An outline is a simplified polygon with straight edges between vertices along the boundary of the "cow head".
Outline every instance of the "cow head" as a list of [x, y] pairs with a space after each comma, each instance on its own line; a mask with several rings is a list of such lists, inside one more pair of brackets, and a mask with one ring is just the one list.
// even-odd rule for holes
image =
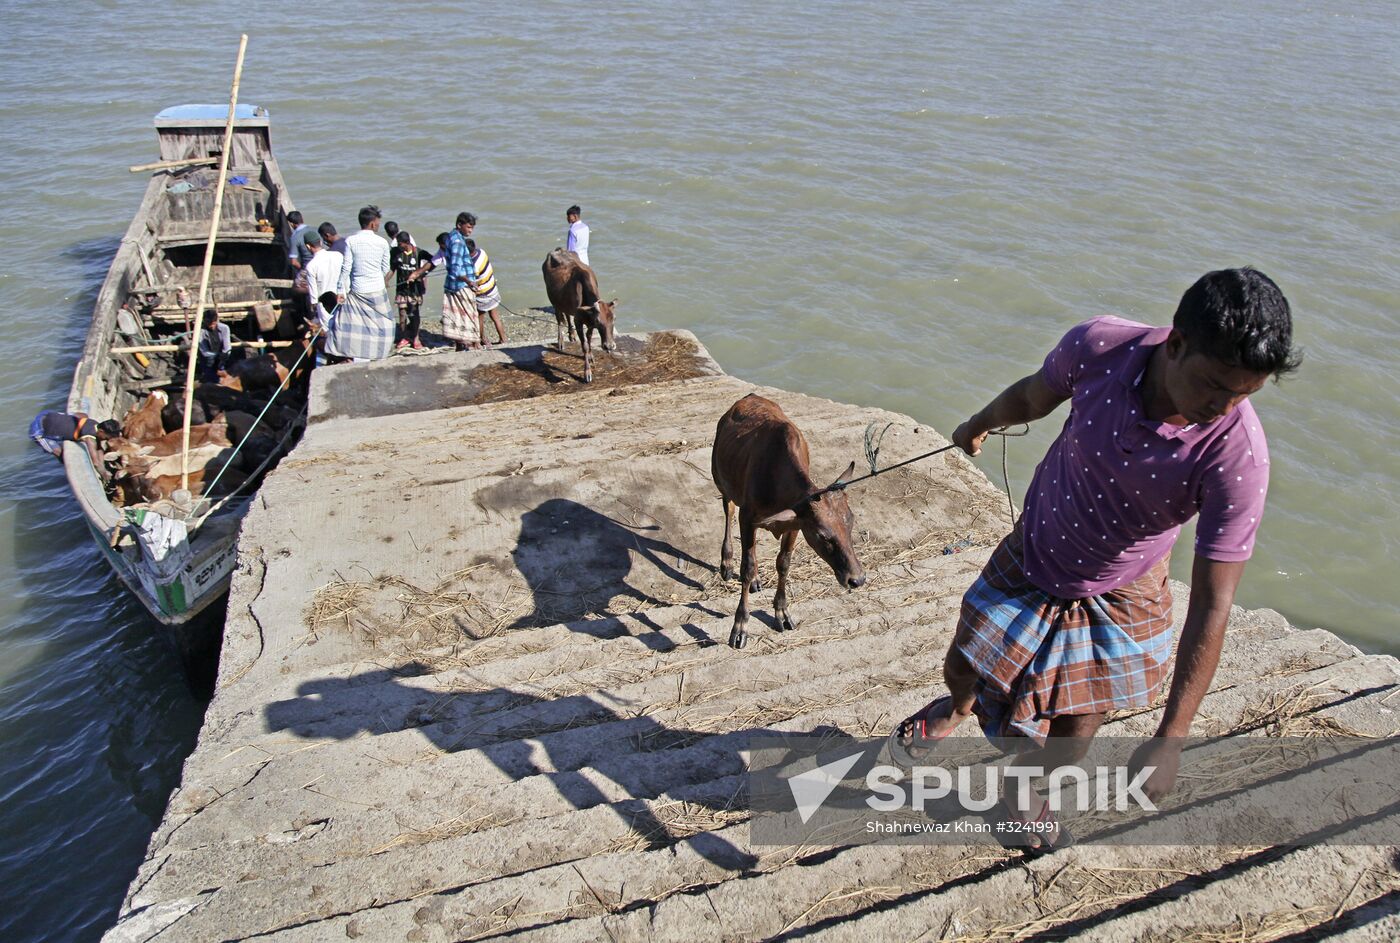
[[579, 310], [595, 313], [601, 336], [604, 350], [611, 352], [617, 349], [614, 326], [615, 322], [614, 309], [618, 304], [618, 299], [614, 298], [611, 302], [600, 301]]
[[[804, 499], [796, 507], [779, 512], [758, 522], [758, 526], [767, 528], [789, 521], [800, 528], [808, 544], [831, 568], [838, 584], [850, 590], [863, 586], [866, 581], [865, 571], [854, 550], [851, 536], [854, 520], [844, 489], [826, 492], [815, 498]], [[855, 465], [853, 461], [832, 485], [844, 483], [854, 475]]]

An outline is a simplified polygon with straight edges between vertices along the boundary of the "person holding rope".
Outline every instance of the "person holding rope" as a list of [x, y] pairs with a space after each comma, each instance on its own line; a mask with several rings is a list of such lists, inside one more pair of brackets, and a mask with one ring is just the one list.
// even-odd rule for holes
[[485, 317], [489, 315], [498, 336], [497, 345], [503, 345], [507, 340], [498, 309], [501, 305], [501, 298], [489, 257], [471, 238], [466, 240], [471, 257], [475, 280], [473, 286], [476, 295], [477, 319], [484, 346], [491, 346], [485, 339]]
[[[1109, 711], [1149, 707], [1165, 676], [1172, 649], [1172, 600], [1168, 583], [1168, 557], [1182, 525], [1199, 514], [1191, 594], [1166, 707], [1154, 739], [1133, 756], [1134, 771], [1153, 767], [1143, 790], [1155, 800], [1174, 787], [1182, 744], [1216, 670], [1229, 612], [1264, 513], [1270, 462], [1263, 428], [1248, 398], [1266, 384], [1297, 369], [1289, 304], [1275, 283], [1261, 272], [1245, 268], [1210, 272], [1185, 291], [1170, 327], [1153, 327], [1115, 317], [1097, 317], [1072, 327], [1035, 372], [1014, 383], [955, 430], [952, 441], [970, 456], [978, 455], [988, 434], [1002, 427], [1039, 420], [1069, 399], [1070, 416], [1034, 474], [1020, 518], [963, 598], [960, 619], [943, 667], [949, 692], [903, 722], [890, 737], [895, 758], [916, 763], [974, 713], [988, 737], [1033, 754], [1026, 762], [1048, 768], [1081, 759]], [[1031, 795], [1031, 809], [1007, 809], [1008, 815], [1049, 826], [1030, 839], [1032, 851], [1050, 851], [1070, 841], [1043, 800]]]
[[[442, 313], [443, 335], [454, 344], [456, 350], [476, 349], [481, 346], [482, 337], [479, 325], [474, 287], [475, 271], [467, 241], [475, 225], [476, 217], [465, 211], [458, 214], [454, 228], [448, 235], [442, 251], [446, 273]], [[410, 278], [421, 278], [431, 267], [431, 261], [414, 273]]]
[[425, 349], [419, 335], [421, 320], [421, 307], [426, 287], [423, 280], [412, 278], [413, 273], [426, 264], [431, 266], [431, 255], [425, 250], [419, 249], [413, 244], [411, 235], [405, 230], [395, 233], [396, 244], [391, 248], [390, 263], [397, 277], [395, 301], [398, 309], [399, 333], [396, 349], [411, 348], [415, 350]]

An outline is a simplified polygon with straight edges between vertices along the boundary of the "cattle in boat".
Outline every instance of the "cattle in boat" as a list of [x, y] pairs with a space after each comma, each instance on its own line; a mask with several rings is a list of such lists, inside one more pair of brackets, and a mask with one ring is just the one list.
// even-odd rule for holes
[[161, 413], [169, 403], [169, 395], [163, 391], [158, 390], [149, 394], [144, 401], [128, 410], [122, 421], [122, 434], [124, 438], [140, 443], [146, 443], [159, 438], [166, 433]]
[[572, 341], [576, 330], [584, 360], [584, 382], [592, 383], [592, 333], [598, 331], [604, 351], [616, 350], [614, 327], [614, 309], [618, 301], [605, 302], [601, 300], [596, 273], [573, 252], [557, 248], [548, 254], [542, 266], [546, 291], [556, 316], [559, 350], [564, 349], [566, 327]]
[[[773, 605], [778, 631], [790, 631], [797, 626], [788, 609], [787, 576], [799, 532], [832, 571], [838, 583], [850, 591], [865, 584], [865, 572], [852, 545], [853, 516], [843, 490], [822, 492], [811, 478], [808, 444], [801, 432], [776, 403], [753, 393], [737, 401], [719, 420], [712, 452], [712, 477], [721, 494], [725, 522], [721, 554], [721, 578], [735, 579], [730, 527], [737, 508], [742, 562], [737, 575], [743, 587], [728, 644], [741, 649], [746, 643], [750, 593], [762, 589], [757, 576], [756, 542], [758, 529], [768, 530], [779, 538], [778, 579]], [[853, 461], [832, 486], [848, 481], [856, 470]]]
[[227, 370], [221, 370], [218, 374], [218, 385], [239, 391], [252, 392], [273, 390], [286, 386], [291, 373], [273, 354], [269, 353], [262, 356], [250, 358], [230, 363]]

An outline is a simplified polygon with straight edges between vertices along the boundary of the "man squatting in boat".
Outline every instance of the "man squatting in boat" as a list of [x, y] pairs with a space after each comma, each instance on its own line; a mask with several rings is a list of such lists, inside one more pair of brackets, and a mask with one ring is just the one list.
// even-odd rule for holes
[[[1247, 397], [1296, 368], [1289, 303], [1271, 278], [1248, 267], [1208, 273], [1184, 293], [1170, 327], [1156, 328], [1115, 317], [1097, 317], [1072, 327], [1035, 372], [1014, 383], [954, 431], [953, 442], [975, 457], [990, 431], [1043, 418], [1068, 399], [1072, 407], [1063, 428], [1035, 472], [1018, 526], [1002, 541], [962, 601], [960, 619], [943, 668], [949, 693], [901, 723], [890, 743], [916, 762], [974, 712], [988, 738], [1023, 738], [1030, 764], [1048, 768], [1082, 758], [1108, 711], [1148, 707], [1165, 676], [1173, 639], [1168, 559], [1181, 526], [1199, 513], [1190, 599], [1168, 698], [1155, 738], [1135, 752], [1133, 770], [1155, 767], [1143, 786], [1153, 800], [1172, 790], [1185, 737], [1217, 668], [1228, 615], [1263, 515], [1269, 476], [1269, 457], [1263, 428]], [[1042, 799], [1032, 795], [1030, 809], [1006, 811], [1046, 826], [1031, 837], [1032, 850], [1049, 851], [1071, 840]]]

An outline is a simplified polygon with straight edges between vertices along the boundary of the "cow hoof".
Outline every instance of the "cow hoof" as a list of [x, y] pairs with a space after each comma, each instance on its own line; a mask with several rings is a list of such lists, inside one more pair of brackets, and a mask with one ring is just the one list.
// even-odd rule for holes
[[747, 635], [743, 628], [736, 626], [732, 629], [728, 644], [730, 647], [737, 650], [744, 648], [747, 642]]
[[756, 577], [750, 584], [750, 593], [757, 593], [762, 591], [762, 584], [760, 579]]
[[798, 626], [798, 622], [790, 617], [791, 616], [786, 612], [775, 613], [776, 617], [777, 631], [784, 632], [794, 631]]
[[732, 563], [722, 561], [720, 569], [720, 576], [723, 581], [732, 581], [736, 579], [736, 575]]

